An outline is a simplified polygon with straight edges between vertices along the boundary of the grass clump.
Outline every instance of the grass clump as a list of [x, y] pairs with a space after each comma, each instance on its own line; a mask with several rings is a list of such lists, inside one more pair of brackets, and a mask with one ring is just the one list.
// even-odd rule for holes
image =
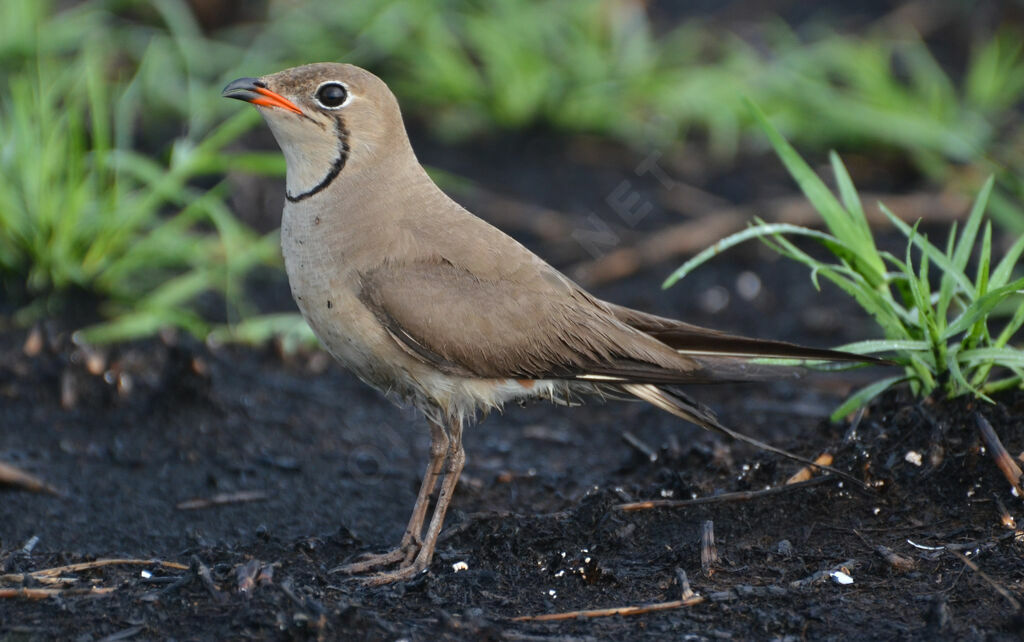
[[223, 200], [223, 189], [201, 190], [193, 181], [223, 167], [221, 148], [241, 134], [244, 123], [229, 120], [196, 145], [180, 139], [173, 146], [165, 163], [130, 149], [131, 128], [136, 119], [137, 98], [132, 87], [111, 79], [109, 60], [95, 42], [73, 59], [42, 55], [8, 78], [8, 90], [0, 98], [0, 245], [0, 277], [5, 287], [7, 304], [16, 307], [15, 322], [26, 323], [67, 308], [69, 292], [84, 291], [98, 301], [100, 317], [108, 320], [83, 332], [83, 340], [106, 341], [150, 334], [165, 326], [179, 326], [203, 337], [212, 325], [194, 304], [201, 293], [216, 292], [232, 307], [241, 306], [241, 278], [254, 265], [276, 259], [275, 238], [259, 238], [231, 215]]
[[[781, 255], [807, 265], [816, 288], [822, 276], [849, 295], [875, 320], [886, 338], [845, 345], [841, 349], [864, 353], [892, 353], [892, 359], [903, 367], [903, 373], [877, 381], [854, 394], [833, 413], [833, 419], [846, 415], [890, 387], [906, 381], [918, 396], [940, 392], [950, 397], [969, 394], [984, 398], [997, 390], [1024, 385], [1024, 352], [1009, 343], [1024, 323], [1024, 278], [1013, 278], [1024, 248], [1024, 236], [1016, 240], [997, 264], [992, 255], [992, 225], [983, 218], [993, 186], [992, 177], [983, 185], [961, 230], [954, 223], [943, 248], [933, 243], [913, 225], [908, 225], [880, 203], [881, 210], [908, 239], [902, 257], [877, 248], [855, 187], [837, 154], [831, 153], [832, 168], [839, 191], [838, 199], [758, 109], [752, 109], [778, 155], [825, 223], [827, 232], [786, 224], [769, 224], [756, 218], [751, 228], [730, 236], [685, 263], [664, 282], [667, 288], [713, 256], [748, 239], [760, 239]], [[831, 255], [829, 260], [818, 260], [786, 238], [799, 235], [820, 242]], [[999, 312], [1006, 312], [1009, 318], [995, 322]]]

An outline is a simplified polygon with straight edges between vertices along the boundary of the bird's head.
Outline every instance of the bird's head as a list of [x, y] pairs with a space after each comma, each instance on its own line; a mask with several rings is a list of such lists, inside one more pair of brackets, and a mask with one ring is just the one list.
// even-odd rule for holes
[[408, 144], [397, 101], [384, 82], [371, 73], [353, 65], [336, 63], [317, 63], [289, 69], [259, 78], [240, 78], [228, 84], [222, 92], [223, 96], [248, 102], [256, 106], [265, 118], [285, 156], [287, 164], [287, 198], [293, 202], [312, 197], [329, 186], [342, 172], [359, 170], [398, 152], [396, 147], [407, 148]]

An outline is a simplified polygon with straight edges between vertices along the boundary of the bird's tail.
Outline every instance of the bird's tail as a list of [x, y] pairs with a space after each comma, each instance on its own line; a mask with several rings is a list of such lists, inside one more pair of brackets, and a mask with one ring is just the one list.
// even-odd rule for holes
[[819, 464], [805, 457], [790, 452], [736, 431], [723, 425], [710, 409], [676, 390], [663, 388], [653, 384], [633, 383], [620, 384], [622, 389], [638, 398], [674, 415], [710, 431], [722, 434], [732, 439], [752, 445], [758, 448], [807, 465], [828, 471], [853, 483], [862, 488], [866, 488], [865, 484], [851, 475], [830, 466]]

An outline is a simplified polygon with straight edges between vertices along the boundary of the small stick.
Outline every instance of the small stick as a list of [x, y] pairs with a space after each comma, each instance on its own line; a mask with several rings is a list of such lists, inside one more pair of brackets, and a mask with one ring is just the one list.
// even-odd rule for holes
[[953, 555], [959, 558], [965, 565], [973, 570], [982, 579], [987, 583], [998, 593], [1007, 600], [1015, 612], [1019, 612], [1021, 607], [1020, 603], [1011, 595], [1009, 591], [983, 571], [980, 568], [977, 564], [958, 551], [946, 549]]
[[621, 434], [624, 441], [645, 456], [652, 463], [657, 461], [658, 457], [657, 452], [629, 431], [623, 431]]
[[246, 563], [236, 568], [237, 591], [249, 598], [256, 585], [256, 578], [261, 566], [259, 561], [255, 559], [251, 559]]
[[55, 577], [67, 572], [72, 573], [112, 565], [153, 565], [180, 570], [189, 570], [188, 566], [179, 563], [156, 560], [114, 558], [112, 559], [102, 559], [39, 570], [28, 573], [27, 575], [37, 579], [43, 577]]
[[[76, 577], [55, 577], [40, 576], [31, 578], [40, 583], [50, 585], [65, 585], [74, 584], [80, 580]], [[0, 575], [0, 582], [17, 583], [23, 582], [31, 575], [19, 573], [8, 574]]]
[[43, 492], [58, 496], [62, 496], [61, 492], [38, 477], [26, 472], [7, 463], [0, 462], [0, 484], [12, 486], [32, 492]]
[[256, 582], [258, 586], [264, 586], [273, 584], [274, 568], [274, 564], [266, 564], [260, 570]]
[[673, 508], [707, 504], [745, 501], [766, 496], [785, 493], [794, 490], [819, 485], [835, 479], [830, 474], [802, 482], [786, 485], [772, 487], [756, 491], [739, 491], [685, 500], [651, 500], [613, 505], [614, 509], [625, 511], [647, 510], [657, 508]]
[[681, 594], [681, 600], [687, 600], [694, 597], [695, 593], [692, 589], [689, 582], [686, 572], [680, 568], [676, 568], [675, 570], [677, 578], [677, 584], [679, 585]]
[[996, 464], [1014, 489], [1018, 497], [1024, 497], [1024, 491], [1021, 487], [1020, 482], [1023, 473], [1020, 467], [1004, 447], [991, 425], [984, 416], [976, 412], [975, 418], [978, 429], [983, 439], [991, 452]]
[[217, 587], [213, 579], [209, 567], [202, 562], [195, 554], [191, 558], [191, 567], [196, 576], [200, 579], [204, 586], [214, 599], [218, 601], [222, 601], [224, 596]]
[[842, 572], [847, 573], [849, 569], [855, 567], [857, 563], [856, 559], [851, 559], [830, 569], [819, 571], [807, 577], [790, 582], [788, 586], [792, 589], [799, 589], [819, 582], [831, 576], [836, 572]]
[[591, 618], [606, 617], [618, 615], [624, 616], [637, 615], [670, 610], [697, 605], [707, 600], [702, 596], [695, 596], [688, 599], [677, 600], [650, 604], [589, 610], [581, 610], [558, 613], [512, 617], [514, 622], [535, 621], [557, 621], [570, 620], [578, 618]]
[[[805, 466], [787, 480], [785, 484], [789, 485], [809, 480], [815, 472], [820, 472], [821, 469], [813, 466]], [[815, 464], [823, 466], [831, 466], [833, 462], [833, 457], [830, 453], [826, 452], [818, 456], [814, 461]]]
[[261, 491], [250, 491], [240, 491], [229, 493], [220, 493], [208, 498], [197, 498], [180, 502], [175, 506], [179, 510], [191, 510], [200, 509], [236, 503], [262, 501], [267, 499], [268, 495]]
[[45, 599], [53, 597], [76, 596], [100, 596], [107, 595], [115, 591], [115, 587], [93, 587], [89, 588], [0, 588], [0, 599], [27, 599], [36, 600]]
[[701, 539], [701, 563], [702, 571], [705, 577], [710, 577], [713, 572], [712, 566], [717, 563], [719, 559], [715, 542], [713, 521], [708, 520], [703, 523]]
[[893, 567], [900, 571], [907, 571], [915, 568], [915, 562], [910, 558], [897, 554], [891, 549], [883, 545], [879, 545], [875, 547], [875, 551]]
[[1010, 529], [1016, 529], [1017, 526], [1014, 517], [1009, 512], [998, 496], [994, 495], [993, 496], [994, 501], [1000, 514], [1000, 522], [1003, 527]]
[[196, 579], [196, 575], [194, 571], [190, 571], [175, 578], [161, 590], [148, 593], [142, 596], [140, 600], [146, 602], [155, 602], [175, 592], [184, 586], [188, 585]]

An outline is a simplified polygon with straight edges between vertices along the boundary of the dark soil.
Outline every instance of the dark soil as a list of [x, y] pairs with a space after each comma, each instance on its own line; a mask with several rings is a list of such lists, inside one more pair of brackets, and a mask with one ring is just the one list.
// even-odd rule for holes
[[[1022, 513], [976, 431], [976, 413], [985, 416], [1013, 455], [1024, 450], [1024, 393], [1008, 394], [991, 403], [915, 401], [904, 391], [889, 393], [855, 424], [828, 424], [826, 416], [850, 390], [885, 373], [865, 370], [770, 383], [704, 387], [690, 392], [717, 410], [725, 423], [808, 457], [831, 451], [837, 467], [870, 485], [865, 491], [831, 478], [748, 500], [626, 512], [616, 505], [635, 500], [686, 499], [781, 486], [800, 466], [722, 441], [643, 404], [513, 407], [467, 431], [468, 462], [434, 562], [427, 573], [407, 583], [370, 589], [327, 571], [362, 552], [385, 550], [399, 541], [427, 458], [427, 426], [412, 411], [396, 409], [318, 352], [282, 355], [273, 349], [212, 348], [175, 335], [95, 352], [72, 346], [63, 320], [39, 328], [43, 349], [26, 356], [27, 331], [0, 332], [0, 460], [40, 476], [61, 491], [61, 496], [0, 489], [0, 588], [46, 586], [11, 575], [100, 558], [153, 559], [191, 566], [188, 571], [152, 563], [63, 573], [80, 587], [114, 588], [109, 594], [45, 599], [0, 598], [0, 641], [48, 639], [660, 639], [666, 637], [760, 639], [1016, 639], [1024, 624], [1015, 604], [1024, 594], [1024, 538], [1000, 522], [1004, 506], [1017, 518]], [[595, 290], [603, 298], [723, 329], [823, 346], [874, 336], [857, 308], [833, 291], [815, 292], [804, 270], [751, 247], [722, 257], [664, 293], [658, 284], [674, 265], [664, 264]], [[638, 157], [618, 148], [565, 150], [542, 133], [526, 140], [491, 141], [453, 151], [418, 145], [424, 162], [473, 178], [489, 190], [562, 213], [570, 229], [584, 224], [592, 212], [609, 223], [625, 243], [679, 219], [659, 206], [637, 225], [626, 225], [608, 208], [607, 192], [628, 178], [644, 199], [659, 203], [657, 180], [635, 175]], [[679, 180], [740, 202], [756, 202], [789, 183], [767, 156], [726, 172], [692, 160], [671, 165]], [[704, 602], [658, 613], [544, 623], [512, 621], [515, 617], [677, 600], [679, 568]], [[562, 268], [588, 260], [586, 251], [503, 217], [513, 233]], [[267, 226], [280, 206], [279, 182], [240, 184], [236, 209]], [[286, 283], [276, 275], [254, 284], [270, 307], [289, 307]], [[702, 567], [700, 535], [711, 522], [719, 559]], [[242, 493], [255, 500], [190, 509], [183, 502]], [[496, 213], [486, 192], [460, 196], [485, 217]], [[239, 570], [273, 575], [240, 592]], [[622, 437], [627, 431], [656, 454], [654, 460]], [[829, 572], [843, 570], [854, 582], [842, 585]]]
[[[977, 436], [974, 413], [986, 416], [1012, 454], [1024, 449], [1024, 394], [1001, 397], [998, 404], [916, 402], [897, 392], [875, 404], [854, 429], [822, 421], [856, 378], [852, 374], [809, 377], [798, 382], [695, 389], [728, 423], [807, 456], [833, 451], [837, 466], [874, 486], [867, 492], [833, 480], [745, 501], [625, 512], [615, 506], [630, 500], [698, 497], [781, 485], [799, 466], [726, 444], [645, 405], [618, 403], [569, 409], [536, 404], [491, 417], [467, 433], [468, 463], [442, 543], [429, 572], [409, 583], [368, 589], [327, 571], [361, 552], [393, 546], [401, 534], [425, 460], [427, 441], [423, 420], [390, 405], [317, 352], [283, 358], [271, 350], [212, 349], [173, 335], [96, 354], [73, 348], [61, 332], [52, 329], [40, 354], [24, 355], [25, 332], [0, 335], [0, 459], [46, 478], [63, 496], [0, 490], [0, 573], [13, 574], [105, 557], [160, 559], [208, 569], [216, 594], [190, 571], [147, 566], [114, 566], [72, 574], [79, 586], [113, 587], [108, 596], [0, 600], [0, 640], [47, 639], [239, 639], [243, 638], [494, 639], [658, 638], [1015, 639], [1024, 622], [998, 587], [1021, 599], [1024, 545], [1018, 532], [1000, 524], [1001, 506], [1019, 517], [1020, 507]], [[511, 621], [518, 616], [678, 600], [677, 568], [706, 602], [666, 612], [547, 623]], [[643, 275], [601, 293], [627, 303], [686, 304], [681, 289], [658, 294], [653, 275]], [[785, 317], [796, 337], [812, 334], [784, 310], [810, 307], [795, 288], [791, 304], [768, 299], [762, 320]], [[263, 500], [186, 511], [179, 502], [255, 490]], [[237, 573], [252, 561], [272, 568], [272, 579], [240, 593]], [[719, 560], [702, 571], [700, 537], [711, 521]], [[622, 440], [627, 430], [657, 453], [656, 462]], [[854, 579], [848, 586], [823, 573], [842, 568]], [[799, 277], [784, 269], [773, 271], [780, 280]], [[959, 554], [970, 556], [981, 572], [968, 568]], [[920, 467], [906, 459], [914, 451], [922, 456]], [[714, 275], [726, 284], [731, 266]], [[902, 558], [886, 561], [883, 546]], [[42, 586], [6, 580], [1, 586]]]

